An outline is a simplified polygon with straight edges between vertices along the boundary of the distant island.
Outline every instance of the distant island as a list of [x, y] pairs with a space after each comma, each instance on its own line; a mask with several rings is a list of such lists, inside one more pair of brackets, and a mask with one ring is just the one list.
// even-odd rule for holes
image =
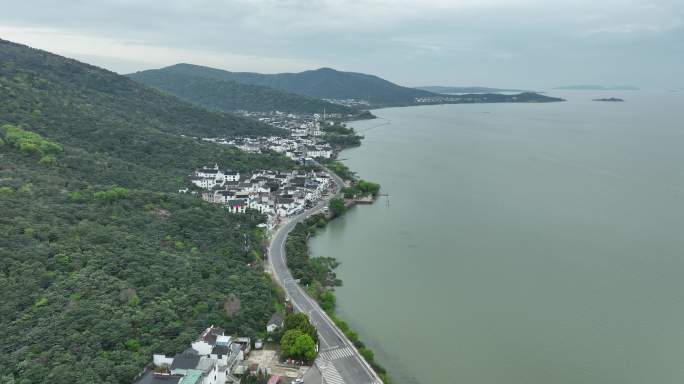
[[593, 99], [593, 101], [604, 102], [624, 102], [624, 99], [612, 97], [608, 98], [603, 98]]
[[476, 93], [499, 93], [503, 92], [514, 93], [530, 92], [532, 91], [517, 89], [495, 88], [473, 86], [422, 86], [413, 88], [417, 89], [435, 93], [448, 94]]
[[616, 91], [620, 90], [627, 91], [635, 91], [640, 89], [636, 86], [626, 85], [611, 86], [591, 85], [570, 85], [568, 86], [562, 86], [556, 87], [553, 89], [564, 90], [593, 90], [612, 91]]
[[534, 103], [557, 102], [565, 101], [563, 98], [551, 97], [532, 92], [523, 92], [515, 94], [487, 93], [478, 93], [451, 95], [445, 94], [439, 94], [434, 96], [426, 97], [416, 98], [413, 105], [430, 104], [459, 104], [482, 103]]

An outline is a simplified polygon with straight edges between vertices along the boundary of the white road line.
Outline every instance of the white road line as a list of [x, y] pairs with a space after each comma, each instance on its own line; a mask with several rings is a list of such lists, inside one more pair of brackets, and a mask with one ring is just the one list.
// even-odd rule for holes
[[345, 384], [345, 382], [334, 365], [332, 363], [322, 362], [317, 361], [317, 364], [321, 372], [323, 377], [326, 384]]
[[336, 348], [319, 353], [320, 358], [324, 360], [329, 361], [345, 358], [349, 358], [353, 356], [353, 351], [347, 347], [342, 348]]

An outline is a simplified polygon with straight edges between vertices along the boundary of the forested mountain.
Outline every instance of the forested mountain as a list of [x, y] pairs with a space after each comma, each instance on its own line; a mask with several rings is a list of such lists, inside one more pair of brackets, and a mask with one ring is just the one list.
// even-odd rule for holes
[[283, 133], [253, 121], [199, 108], [105, 70], [28, 47], [0, 40], [0, 294], [0, 383], [126, 383], [149, 362], [152, 352], [176, 353], [208, 325], [215, 324], [249, 336], [262, 329], [272, 310], [272, 286], [254, 260], [258, 260], [262, 235], [255, 227], [263, 218], [257, 215], [231, 215], [196, 198], [174, 193], [194, 167], [213, 162], [239, 170], [262, 168], [286, 169], [293, 163], [278, 155], [252, 155], [184, 136]]
[[329, 68], [324, 68], [296, 73], [265, 74], [242, 72], [231, 72], [223, 70], [188, 64], [177, 64], [163, 69], [166, 73], [180, 73], [193, 76], [264, 86], [309, 97], [324, 99], [360, 99], [368, 101], [375, 106], [386, 105], [403, 105], [413, 103], [416, 97], [428, 97], [435, 96], [434, 93], [397, 85], [376, 76], [358, 73], [337, 71]]
[[340, 105], [327, 102], [323, 100], [282, 91], [264, 86], [241, 83], [229, 80], [223, 80], [207, 77], [203, 77], [172, 70], [168, 68], [137, 72], [127, 76], [137, 81], [170, 93], [178, 97], [205, 107], [229, 112], [238, 110], [257, 111], [267, 112], [276, 110], [284, 112], [303, 113], [323, 113], [324, 110], [330, 113], [359, 114], [358, 110]]

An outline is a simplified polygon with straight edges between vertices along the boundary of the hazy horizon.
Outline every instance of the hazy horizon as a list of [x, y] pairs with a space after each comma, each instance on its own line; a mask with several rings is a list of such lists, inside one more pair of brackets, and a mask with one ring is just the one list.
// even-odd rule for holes
[[587, 0], [557, 2], [553, 4], [538, 0], [496, 0], [474, 1], [359, 0], [344, 3], [325, 0], [309, 2], [301, 0], [280, 1], [208, 0], [199, 3], [180, 0], [171, 0], [160, 6], [148, 1], [108, 0], [93, 2], [57, 2], [53, 0], [5, 4], [0, 19], [0, 38], [61, 54], [123, 74], [185, 62], [233, 71], [270, 73], [293, 72], [328, 67], [340, 70], [373, 74], [405, 86], [424, 86], [431, 85], [545, 89], [576, 84], [631, 85], [643, 88], [683, 89], [684, 82], [684, 2], [672, 0], [643, 1], [629, 0], [610, 0], [598, 3]]

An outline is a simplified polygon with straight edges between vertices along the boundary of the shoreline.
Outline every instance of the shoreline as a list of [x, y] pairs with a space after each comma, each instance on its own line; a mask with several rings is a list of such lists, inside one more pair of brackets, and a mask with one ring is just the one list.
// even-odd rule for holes
[[[358, 365], [362, 368], [363, 374], [370, 378], [373, 384], [390, 383], [383, 368], [378, 365], [374, 360], [369, 361], [359, 349], [363, 348], [368, 351], [356, 337], [349, 337], [350, 330], [346, 323], [335, 315], [334, 306], [330, 314], [321, 308], [319, 303], [294, 279], [286, 262], [285, 247], [289, 235], [296, 225], [305, 221], [316, 214], [320, 214], [331, 200], [340, 196], [346, 184], [341, 177], [320, 163], [314, 161], [316, 165], [320, 167], [330, 174], [336, 184], [335, 193], [327, 196], [316, 206], [296, 216], [284, 221], [269, 234], [268, 259], [268, 268], [267, 272], [284, 292], [289, 302], [300, 312], [307, 313], [319, 333], [319, 343], [326, 344], [326, 348], [319, 348], [318, 355], [314, 364], [325, 378], [325, 370], [330, 370], [330, 364], [336, 371], [345, 367], [336, 368], [333, 363], [319, 360], [321, 353], [348, 348], [352, 351], [353, 361], [357, 368], [352, 368], [353, 374], [358, 376]], [[326, 225], [330, 221], [343, 216], [339, 215], [326, 220]], [[379, 373], [372, 365], [380, 367], [383, 372]], [[331, 344], [330, 339], [331, 334], [337, 338]], [[308, 253], [309, 242], [307, 238], [306, 245]], [[350, 383], [355, 383], [357, 379], [352, 378]], [[336, 345], [339, 340], [342, 345]], [[357, 347], [359, 343], [364, 347]]]

